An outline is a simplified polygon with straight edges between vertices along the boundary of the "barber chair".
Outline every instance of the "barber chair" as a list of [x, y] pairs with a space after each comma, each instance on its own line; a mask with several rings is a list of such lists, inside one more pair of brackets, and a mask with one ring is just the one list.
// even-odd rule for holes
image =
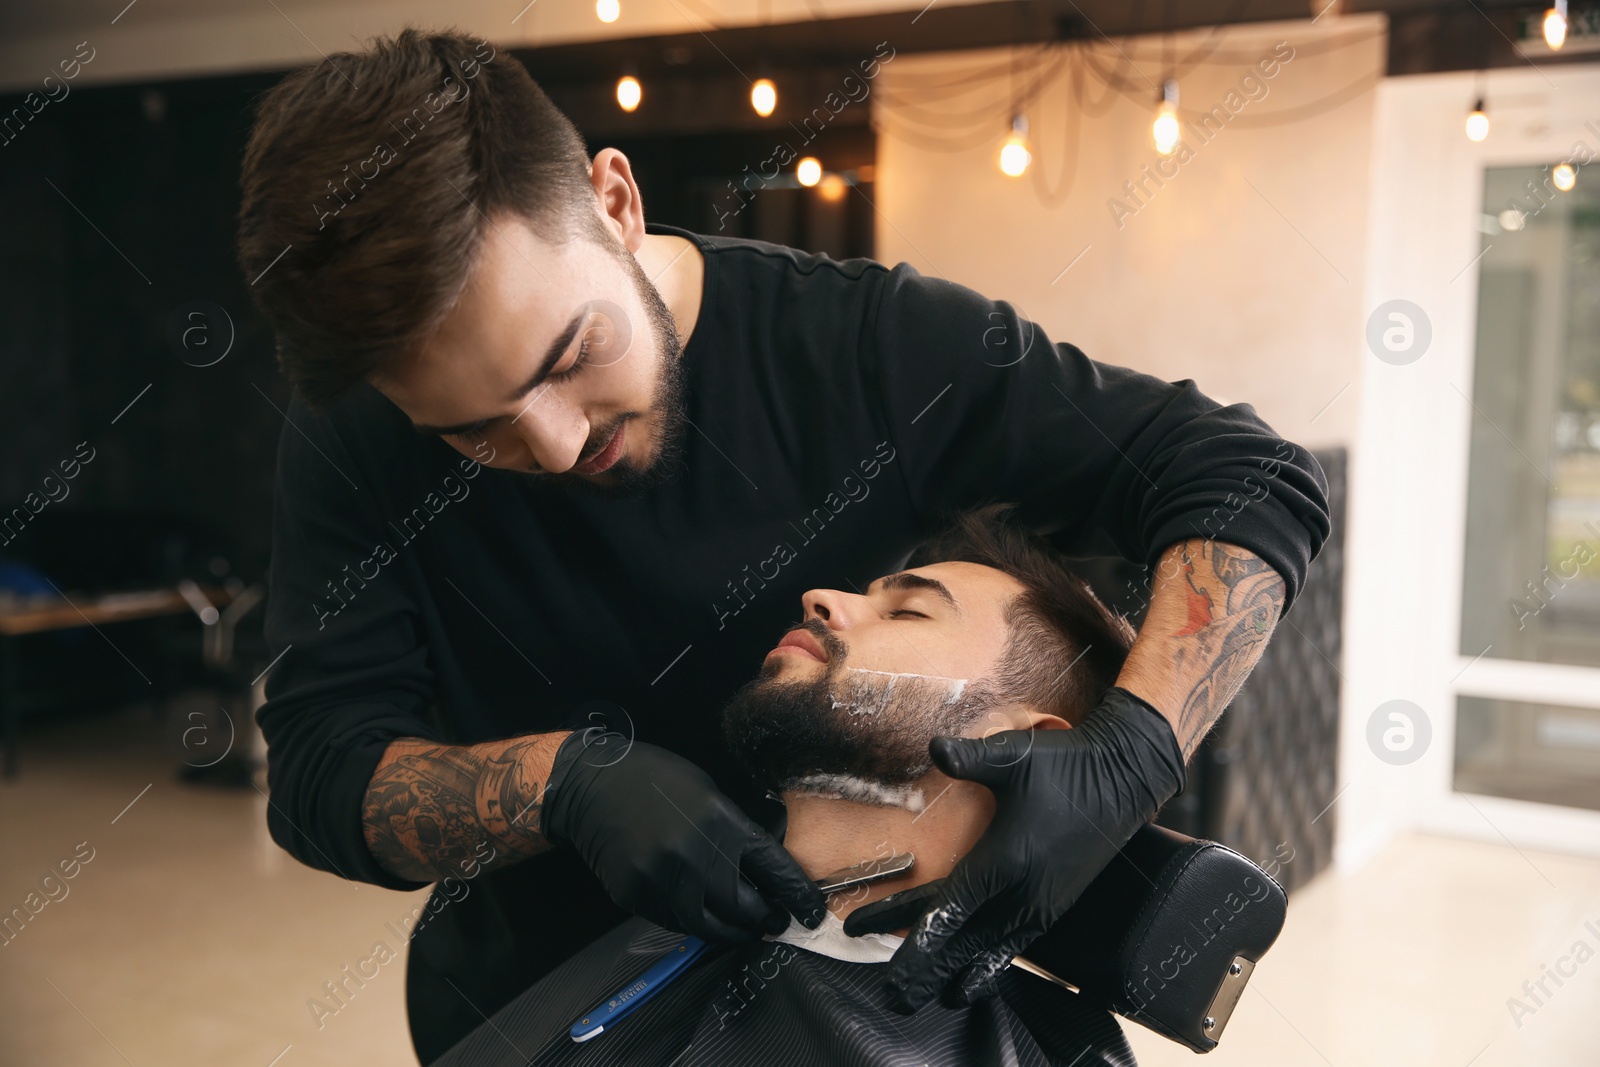
[[[1196, 839], [1153, 823], [1139, 829], [1062, 918], [1011, 964], [1035, 977], [1016, 979], [1021, 982], [1045, 980], [1065, 989], [1059, 996], [1082, 998], [1088, 1006], [1114, 1012], [1203, 1054], [1216, 1047], [1257, 963], [1276, 939], [1286, 919], [1285, 889], [1267, 872], [1246, 857], [1213, 841]], [[491, 1019], [437, 1063], [479, 1063], [486, 1047], [503, 1063], [505, 1034]], [[668, 961], [670, 954], [642, 962], [630, 982]], [[518, 1013], [513, 1002], [506, 1025], [513, 1028], [527, 1013]]]
[[1139, 830], [1058, 922], [1021, 954], [1029, 970], [1103, 1007], [1202, 1053], [1215, 1048], [1258, 961], [1276, 939], [1285, 921], [1287, 898], [1282, 885], [1252, 860], [1214, 841], [1199, 840], [1152, 823]]

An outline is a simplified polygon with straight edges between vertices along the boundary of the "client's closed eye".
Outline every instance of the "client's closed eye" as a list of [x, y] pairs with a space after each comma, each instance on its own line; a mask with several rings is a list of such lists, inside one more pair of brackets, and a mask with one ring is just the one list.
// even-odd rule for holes
[[896, 609], [887, 613], [886, 617], [891, 618], [901, 615], [912, 615], [923, 618], [931, 618], [923, 613], [907, 609]]

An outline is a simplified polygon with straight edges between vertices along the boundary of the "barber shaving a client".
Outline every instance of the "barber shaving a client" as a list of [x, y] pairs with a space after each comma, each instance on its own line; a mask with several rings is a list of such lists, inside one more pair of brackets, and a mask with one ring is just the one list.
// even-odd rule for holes
[[[1197, 388], [1092, 359], [996, 299], [916, 269], [648, 222], [628, 157], [611, 147], [593, 153], [516, 58], [478, 37], [410, 28], [291, 73], [260, 97], [240, 176], [239, 265], [276, 336], [278, 365], [295, 390], [279, 445], [266, 632], [274, 656], [258, 718], [268, 746], [270, 834], [299, 861], [337, 876], [400, 890], [437, 888], [407, 951], [406, 1005], [417, 1057], [430, 1063], [522, 992], [634, 916], [725, 948], [825, 922], [819, 868], [869, 859], [879, 839], [917, 854], [918, 912], [876, 901], [851, 914], [852, 932], [907, 933], [877, 977], [887, 1009], [900, 1017], [989, 998], [1012, 957], [1061, 916], [1126, 842], [1184, 784], [1184, 764], [1248, 675], [1330, 531], [1326, 479], [1317, 463], [1243, 404], [1220, 405]], [[1014, 502], [1016, 522], [1070, 557], [1117, 557], [1147, 569], [1146, 611], [1125, 660], [1108, 675], [1099, 641], [1078, 654], [1040, 632], [1017, 664], [990, 671], [1007, 629], [991, 625], [1014, 579], [951, 562], [935, 575], [950, 595], [892, 574], [956, 512]], [[872, 726], [872, 745], [840, 747], [785, 810], [747, 770]], [[792, 621], [795, 600], [824, 587], [787, 645], [764, 661], [775, 703], [740, 715], [743, 761], [723, 737], [720, 711]], [[1032, 718], [979, 739], [960, 714], [986, 699], [1035, 710]], [[763, 717], [812, 708], [820, 685], [832, 694], [825, 714], [783, 741], [762, 742]], [[958, 718], [901, 732], [899, 708], [923, 706]], [[1015, 696], [1037, 676], [1077, 701]], [[1111, 683], [1086, 710], [1088, 677]], [[379, 171], [350, 167], [386, 148]], [[849, 811], [850, 839], [827, 829]]]
[[[910, 871], [829, 895], [827, 917], [814, 931], [795, 920], [782, 932], [699, 962], [669, 983], [629, 1016], [587, 1038], [588, 1011], [626, 988], [655, 956], [670, 955], [678, 938], [642, 919], [625, 922], [532, 987], [440, 1061], [442, 1067], [578, 1064], [977, 1064], [1062, 1065], [1133, 1064], [1132, 1053], [1112, 1017], [1038, 978], [1003, 969], [994, 976], [997, 994], [963, 1005], [931, 1004], [908, 1019], [889, 1011], [879, 977], [906, 934], [932, 891], [976, 848], [997, 812], [995, 791], [1037, 739], [1087, 737], [1094, 728], [1089, 712], [1110, 694], [1133, 639], [1132, 627], [1107, 610], [1041, 539], [1008, 522], [1006, 508], [996, 505], [968, 513], [914, 552], [906, 568], [869, 583], [862, 592], [818, 588], [802, 595], [803, 621], [788, 630], [722, 711], [723, 730], [733, 753], [761, 786], [780, 796], [789, 816], [784, 846], [815, 880], [870, 856], [913, 855]], [[1183, 774], [1175, 741], [1166, 745], [1134, 742], [1118, 750], [1139, 777], [1167, 781]], [[1064, 782], [1055, 808], [1094, 802], [1081, 783]], [[570, 801], [557, 789], [546, 796], [547, 816]], [[877, 900], [878, 923], [859, 922]], [[873, 925], [889, 933], [851, 936]]]

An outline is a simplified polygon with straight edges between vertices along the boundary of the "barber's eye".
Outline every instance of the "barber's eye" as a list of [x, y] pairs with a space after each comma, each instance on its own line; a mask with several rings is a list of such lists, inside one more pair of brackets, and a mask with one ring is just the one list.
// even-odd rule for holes
[[482, 441], [487, 437], [487, 426], [479, 426], [450, 435], [462, 440], [477, 442]]
[[576, 375], [585, 364], [589, 356], [591, 342], [587, 335], [580, 346], [578, 357], [568, 370], [548, 376], [545, 381], [559, 383], [569, 380]]

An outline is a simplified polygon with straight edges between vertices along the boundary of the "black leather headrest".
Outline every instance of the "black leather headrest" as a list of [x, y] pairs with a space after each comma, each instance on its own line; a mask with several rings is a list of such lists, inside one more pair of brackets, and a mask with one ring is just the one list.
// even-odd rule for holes
[[1057, 923], [1021, 954], [1026, 960], [1077, 987], [1079, 995], [1202, 1053], [1214, 1048], [1255, 965], [1280, 934], [1286, 915], [1286, 894], [1281, 885], [1250, 859], [1213, 841], [1199, 840], [1149, 823], [1140, 829]]

